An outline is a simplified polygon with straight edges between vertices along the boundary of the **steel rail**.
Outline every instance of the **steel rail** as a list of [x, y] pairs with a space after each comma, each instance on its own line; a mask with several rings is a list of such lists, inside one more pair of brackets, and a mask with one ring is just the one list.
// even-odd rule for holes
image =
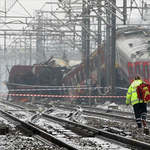
[[66, 120], [56, 117], [48, 115], [44, 113], [41, 115], [43, 116], [53, 120], [58, 121], [62, 123], [66, 123], [68, 125], [68, 129], [69, 127], [72, 128], [74, 131], [77, 128], [83, 130], [85, 130], [89, 132], [93, 132], [93, 136], [98, 137], [104, 137], [109, 139], [114, 140], [118, 142], [122, 143], [122, 145], [129, 145], [134, 148], [137, 148], [143, 150], [149, 150], [150, 148], [150, 144], [148, 143], [147, 143], [133, 139], [132, 139], [125, 137], [115, 134], [105, 131], [92, 127], [82, 124], [73, 122], [71, 121]]
[[[117, 110], [111, 109], [106, 109], [98, 108], [92, 107], [94, 108], [86, 106], [81, 106], [82, 110], [83, 108], [83, 113], [86, 113], [91, 115], [93, 114], [97, 115], [101, 115], [110, 117], [114, 117], [120, 119], [118, 118], [128, 120], [135, 121], [134, 117], [134, 113], [129, 112], [125, 112]], [[75, 108], [76, 107], [78, 107], [74, 105], [74, 106], [71, 107], [74, 107], [74, 108], [70, 108], [69, 106], [64, 106], [55, 104], [56, 107], [62, 108], [66, 109], [75, 110]], [[147, 118], [150, 119], [150, 115], [148, 114], [147, 113]], [[150, 125], [150, 121], [148, 119], [147, 123]], [[126, 115], [131, 115], [129, 116], [133, 118], [130, 118]], [[91, 112], [90, 110], [95, 110]], [[117, 114], [112, 114], [112, 113], [116, 113]], [[126, 116], [126, 117], [124, 116], [125, 114]]]
[[35, 135], [38, 135], [43, 138], [61, 147], [64, 147], [70, 150], [76, 150], [78, 149], [70, 145], [69, 144], [62, 141], [53, 136], [54, 135], [49, 134], [45, 131], [41, 129], [38, 129], [40, 128], [33, 126], [35, 125], [31, 123], [27, 123], [23, 121], [22, 121], [8, 113], [5, 112], [1, 110], [0, 111], [2, 113], [13, 120], [15, 120], [15, 121], [20, 123], [19, 128], [26, 131], [27, 132], [31, 132], [29, 133], [31, 137], [32, 132], [34, 136]]

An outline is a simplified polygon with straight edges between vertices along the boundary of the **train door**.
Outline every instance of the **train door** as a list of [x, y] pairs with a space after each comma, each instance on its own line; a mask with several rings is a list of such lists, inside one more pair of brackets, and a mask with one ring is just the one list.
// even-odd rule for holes
[[149, 79], [149, 71], [148, 62], [143, 62], [143, 80], [147, 83], [149, 83], [150, 82]]
[[133, 65], [131, 62], [128, 62], [128, 69], [129, 79], [130, 83], [133, 82], [134, 78], [134, 74]]

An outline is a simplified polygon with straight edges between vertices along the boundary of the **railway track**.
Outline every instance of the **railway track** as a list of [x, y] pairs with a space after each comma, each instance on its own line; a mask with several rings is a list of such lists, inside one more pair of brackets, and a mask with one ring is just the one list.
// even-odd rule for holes
[[[63, 105], [55, 104], [55, 106], [61, 109], [70, 110], [70, 111], [74, 111], [79, 108], [79, 109], [81, 108], [82, 109], [82, 113], [89, 116], [95, 116], [99, 117], [104, 118], [106, 119], [107, 117], [112, 119], [119, 120], [127, 122], [131, 122], [135, 123], [134, 113], [130, 112], [126, 112], [113, 109], [106, 109], [91, 107], [84, 106], [70, 105]], [[150, 125], [150, 116], [148, 113], [147, 118], [147, 123], [149, 127]]]
[[106, 138], [110, 140], [110, 138], [113, 142], [115, 141], [120, 142], [121, 145], [127, 145], [124, 147], [129, 147], [133, 149], [148, 149], [146, 150], [150, 149], [150, 144], [139, 141], [138, 141], [134, 139], [127, 138], [122, 136], [111, 133], [106, 131], [100, 130], [96, 128], [91, 127], [86, 125], [74, 122], [67, 120], [62, 119], [57, 117], [51, 116], [44, 113], [43, 115], [42, 113], [42, 116], [48, 118], [52, 121], [52, 120], [54, 121], [58, 121], [59, 123], [63, 123], [65, 126], [65, 128], [69, 129], [74, 132], [79, 133], [83, 135], [95, 137], [100, 138]]
[[[65, 143], [60, 140], [56, 138], [52, 135], [46, 132], [42, 129], [35, 126], [31, 123], [27, 123], [23, 121], [22, 121], [14, 116], [10, 114], [0, 110], [1, 113], [6, 116], [12, 120], [13, 120], [18, 123], [18, 126], [17, 127], [29, 136], [33, 136], [39, 139], [42, 141], [45, 141], [47, 145], [48, 144], [51, 144], [51, 142], [61, 147], [62, 147], [72, 150], [77, 150], [76, 148], [72, 146], [67, 143]], [[39, 138], [38, 137], [39, 135]]]
[[[68, 149], [79, 149], [79, 146], [78, 148], [73, 145], [78, 145], [76, 144], [81, 145], [79, 142], [75, 144], [69, 144], [61, 140], [62, 139], [62, 135], [60, 135], [60, 133], [63, 133], [63, 136], [68, 134], [70, 136], [68, 137], [74, 139], [77, 135], [81, 135], [77, 138], [79, 139], [80, 136], [85, 137], [91, 137], [101, 139], [105, 139], [105, 140], [113, 142], [118, 144], [127, 148], [138, 149], [136, 148], [143, 150], [143, 149], [147, 150], [150, 149], [150, 144], [145, 142], [140, 141], [122, 136], [96, 128], [83, 124], [74, 121], [76, 121], [77, 120], [72, 118], [72, 121], [68, 120], [69, 119], [64, 119], [57, 117], [52, 116], [47, 114], [46, 110], [45, 112], [40, 114], [41, 115], [34, 115], [34, 117], [32, 117], [31, 121], [27, 122], [22, 121], [8, 113], [4, 112], [1, 113], [5, 114], [8, 118], [8, 116], [12, 119], [18, 122], [19, 122], [19, 128], [23, 130], [25, 131], [23, 132], [29, 133], [29, 136], [39, 136], [46, 140], [46, 141], [50, 141], [57, 145], [62, 147], [62, 146]], [[59, 127], [56, 133], [56, 130], [49, 130], [53, 128], [47, 129], [35, 124], [35, 119], [38, 123], [38, 119], [44, 118], [45, 120], [49, 120], [50, 122], [54, 122], [58, 124], [61, 124], [64, 128]], [[59, 139], [57, 136], [59, 135]]]

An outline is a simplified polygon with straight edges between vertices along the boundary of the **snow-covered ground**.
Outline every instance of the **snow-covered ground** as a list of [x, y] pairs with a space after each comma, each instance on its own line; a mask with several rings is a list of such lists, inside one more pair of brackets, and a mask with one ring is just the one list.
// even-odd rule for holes
[[[28, 137], [24, 136], [19, 132], [15, 130], [15, 126], [11, 124], [2, 117], [0, 117], [0, 123], [6, 124], [7, 126], [8, 124], [11, 129], [11, 131], [9, 134], [5, 135], [0, 135], [0, 150], [12, 150], [16, 149], [19, 150], [24, 149], [28, 150], [33, 148], [30, 147], [40, 148], [45, 150], [47, 149], [48, 150], [50, 147], [43, 145], [44, 144], [40, 142], [31, 137]], [[70, 140], [71, 139], [65, 139], [63, 140], [68, 140], [68, 142], [72, 143], [75, 141], [79, 141], [83, 144], [81, 145], [75, 145], [75, 147], [79, 147], [79, 149], [84, 150], [95, 150], [95, 148], [105, 150], [109, 149], [122, 150], [129, 150], [129, 148], [126, 148], [121, 146], [117, 144], [114, 144], [108, 141], [102, 139], [96, 138], [82, 138], [79, 136], [73, 133], [70, 134], [74, 135], [74, 139]], [[43, 120], [40, 116], [36, 123], [41, 126], [42, 126], [48, 130], [50, 130], [50, 127], [57, 128], [64, 130], [65, 130], [62, 126], [49, 121]], [[67, 119], [70, 113], [75, 113], [75, 110], [74, 112], [70, 111], [66, 111], [55, 108], [54, 107], [54, 111], [51, 112], [50, 115], [55, 115], [53, 116], [61, 117]], [[130, 106], [122, 105], [118, 105], [118, 109], [121, 111], [133, 112], [133, 109], [131, 105]], [[86, 124], [87, 122], [84, 115], [83, 116], [79, 115], [78, 118], [81, 122]], [[102, 106], [100, 105], [96, 107], [102, 107], [102, 108], [107, 110], [109, 105], [116, 105], [114, 104], [108, 104], [108, 102]], [[60, 136], [60, 139], [64, 138], [58, 134], [55, 135], [58, 137]], [[89, 143], [91, 142], [94, 147], [88, 145], [87, 143]], [[111, 122], [111, 120], [110, 120], [106, 120], [104, 121]], [[31, 116], [29, 113], [29, 118], [30, 120]], [[6, 108], [9, 109], [14, 109], [12, 108]], [[24, 115], [24, 114], [25, 113], [21, 114]], [[27, 112], [26, 116], [28, 114]], [[149, 111], [149, 106], [148, 109]]]
[[[57, 138], [59, 138], [65, 142], [69, 143], [69, 144], [74, 146], [76, 148], [80, 150], [101, 150], [99, 149], [105, 150], [109, 149], [124, 150], [131, 150], [128, 148], [126, 148], [117, 144], [115, 144], [106, 140], [101, 139], [93, 137], [82, 137], [70, 131], [67, 131], [62, 125], [46, 120], [42, 118], [40, 118], [33, 123], [35, 123], [40, 126], [44, 127], [47, 131], [54, 132], [56, 133], [53, 133]], [[59, 110], [57, 110], [53, 112], [53, 115], [57, 115], [58, 117]], [[69, 135], [70, 136], [65, 136], [66, 134], [65, 135], [66, 131]], [[62, 112], [64, 116], [64, 114], [66, 113]], [[60, 130], [62, 131], [60, 135]], [[52, 130], [55, 129], [54, 131]], [[58, 128], [58, 133], [57, 131]]]

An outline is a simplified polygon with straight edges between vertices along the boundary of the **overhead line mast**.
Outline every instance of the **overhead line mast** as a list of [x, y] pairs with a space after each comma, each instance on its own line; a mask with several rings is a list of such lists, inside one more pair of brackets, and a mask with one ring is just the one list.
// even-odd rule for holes
[[[105, 61], [106, 71], [106, 76], [103, 75], [101, 65], [101, 51], [99, 51], [98, 68], [98, 85], [102, 86], [101, 82], [103, 77], [105, 77], [105, 85], [107, 86], [111, 85], [112, 94], [115, 94], [115, 76], [115, 41], [116, 19], [121, 20], [119, 21], [126, 25], [128, 9], [129, 10], [137, 9], [144, 20], [144, 10], [148, 10], [149, 5], [148, 5], [142, 0], [141, 2], [142, 6], [138, 6], [137, 1], [133, 0], [122, 0], [122, 4], [117, 6], [116, 1], [106, 0], [51, 0], [51, 2], [45, 2], [44, 6], [39, 10], [38, 9], [33, 17], [28, 13], [27, 8], [23, 8], [21, 1], [15, 0], [9, 0], [11, 1], [4, 0], [4, 9], [0, 11], [0, 45], [0, 49], [3, 54], [4, 52], [4, 59], [14, 54], [17, 58], [17, 60], [11, 57], [11, 62], [6, 61], [7, 64], [12, 65], [19, 63], [33, 64], [35, 58], [39, 58], [39, 55], [35, 56], [36, 53], [42, 55], [42, 59], [45, 59], [44, 52], [51, 54], [53, 53], [53, 51], [60, 53], [67, 49], [67, 50], [72, 51], [81, 51], [83, 56], [83, 62], [84, 60], [87, 67], [86, 72], [86, 78], [89, 79], [90, 77], [90, 55], [96, 48], [100, 50], [102, 44], [106, 43]], [[26, 16], [14, 15], [10, 15], [10, 11], [11, 11], [17, 3], [27, 14]], [[53, 10], [48, 10], [51, 7], [45, 8], [50, 5], [54, 5]], [[43, 16], [39, 19], [37, 18], [39, 11]], [[40, 58], [37, 62], [43, 61]], [[21, 55], [25, 53], [28, 55]], [[29, 19], [33, 19], [30, 22]], [[20, 24], [22, 26], [20, 29]], [[41, 35], [38, 37], [39, 33]], [[42, 23], [42, 26], [39, 24]], [[15, 25], [15, 28], [12, 27]], [[108, 59], [111, 58], [111, 61]]]

